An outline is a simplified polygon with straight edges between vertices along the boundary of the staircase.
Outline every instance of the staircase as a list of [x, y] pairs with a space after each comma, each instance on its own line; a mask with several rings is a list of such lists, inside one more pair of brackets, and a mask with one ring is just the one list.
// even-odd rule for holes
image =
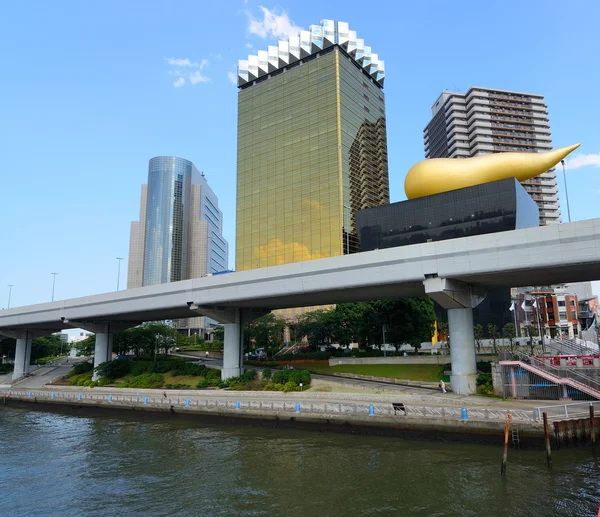
[[585, 340], [575, 338], [571, 339], [562, 339], [553, 338], [549, 342], [545, 342], [545, 349], [550, 351], [551, 353], [559, 355], [569, 355], [586, 356], [599, 354], [600, 350], [597, 344], [596, 344], [591, 341], [583, 341]]
[[558, 385], [564, 385], [569, 386], [600, 401], [600, 381], [581, 373], [577, 370], [572, 368], [559, 368], [545, 364], [538, 358], [523, 353], [515, 354], [515, 359], [499, 362], [500, 366], [505, 367], [509, 366], [518, 367], [536, 374], [545, 379]]

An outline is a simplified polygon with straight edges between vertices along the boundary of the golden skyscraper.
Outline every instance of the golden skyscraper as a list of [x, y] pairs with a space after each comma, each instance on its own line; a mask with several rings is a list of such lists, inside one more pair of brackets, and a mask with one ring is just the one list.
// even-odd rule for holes
[[354, 221], [354, 211], [389, 203], [389, 191], [384, 92], [384, 64], [345, 23], [324, 20], [297, 36], [239, 62], [236, 254], [236, 267], [238, 271], [339, 255], [359, 250]]

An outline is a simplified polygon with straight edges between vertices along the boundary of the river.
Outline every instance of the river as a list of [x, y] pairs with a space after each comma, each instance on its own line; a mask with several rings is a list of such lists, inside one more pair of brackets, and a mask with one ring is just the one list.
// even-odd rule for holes
[[245, 516], [503, 516], [596, 516], [600, 498], [600, 456], [593, 457], [588, 446], [555, 451], [553, 469], [546, 468], [545, 452], [539, 450], [509, 451], [508, 475], [500, 477], [501, 447], [469, 444], [452, 444], [441, 441], [410, 441], [394, 438], [202, 423], [198, 421], [121, 414], [84, 417], [60, 413], [0, 407], [0, 514], [4, 516]]

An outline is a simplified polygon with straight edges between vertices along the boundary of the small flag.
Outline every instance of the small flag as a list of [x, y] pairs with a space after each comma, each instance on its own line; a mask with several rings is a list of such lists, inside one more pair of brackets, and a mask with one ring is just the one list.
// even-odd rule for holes
[[513, 302], [510, 307], [509, 309], [510, 311], [514, 311], [515, 310], [515, 306], [514, 302]]
[[537, 299], [534, 299], [534, 301], [532, 305], [534, 308], [537, 308]]
[[525, 311], [526, 309], [526, 305], [524, 300], [521, 305], [521, 308]]

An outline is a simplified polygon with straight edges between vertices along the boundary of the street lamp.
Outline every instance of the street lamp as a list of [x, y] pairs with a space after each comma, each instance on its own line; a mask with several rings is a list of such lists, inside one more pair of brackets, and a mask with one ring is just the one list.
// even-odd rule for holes
[[117, 286], [117, 291], [119, 291], [120, 283], [120, 271], [121, 261], [124, 259], [120, 257], [116, 257], [116, 258], [118, 262], [118, 267]]
[[566, 177], [565, 170], [565, 164], [564, 160], [561, 160], [561, 163], [563, 171], [563, 176], [565, 188], [565, 194], [567, 205], [568, 217], [568, 221], [571, 222], [571, 218], [570, 211], [568, 194]]
[[351, 207], [347, 205], [343, 204], [344, 209], [348, 209], [348, 225], [344, 224], [346, 232], [346, 248], [347, 254], [350, 254], [349, 241], [349, 229], [351, 222]]
[[55, 285], [56, 275], [59, 273], [51, 273], [52, 276], [53, 274], [53, 279], [52, 296], [52, 302], [54, 301]]
[[12, 287], [14, 287], [13, 283], [8, 285], [9, 290], [8, 299], [8, 304], [7, 309], [11, 308], [10, 307], [11, 297]]

